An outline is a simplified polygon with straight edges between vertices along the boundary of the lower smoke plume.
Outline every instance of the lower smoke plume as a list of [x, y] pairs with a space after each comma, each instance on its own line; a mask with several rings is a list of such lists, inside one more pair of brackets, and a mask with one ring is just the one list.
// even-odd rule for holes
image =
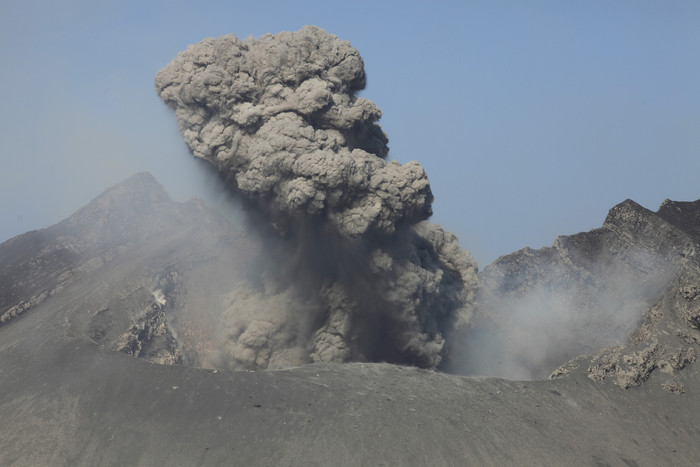
[[[462, 358], [453, 356], [449, 370], [454, 373], [522, 380], [545, 379], [557, 368], [577, 356], [594, 353], [601, 349], [626, 344], [652, 303], [665, 288], [676, 271], [677, 263], [672, 254], [659, 252], [652, 241], [645, 248], [632, 234], [621, 236], [615, 233], [609, 236], [614, 240], [600, 240], [605, 236], [604, 229], [600, 230], [557, 239], [552, 247], [535, 250], [527, 248], [497, 260], [482, 272], [476, 313], [466, 336]], [[581, 247], [593, 237], [600, 248], [592, 251]]]
[[477, 285], [476, 264], [468, 253], [460, 249], [455, 236], [426, 221], [431, 214], [432, 195], [426, 173], [418, 163], [386, 162], [388, 140], [377, 122], [382, 113], [371, 101], [354, 96], [366, 84], [362, 58], [350, 44], [318, 28], [307, 26], [298, 31], [241, 40], [232, 35], [206, 40], [189, 47], [155, 77], [158, 95], [175, 110], [181, 133], [194, 155], [211, 163], [246, 204], [253, 228], [267, 243], [261, 276], [231, 293], [224, 317], [224, 340], [210, 364], [234, 368], [260, 369], [290, 366], [308, 362], [385, 361], [435, 368], [445, 364], [452, 350], [451, 338], [465, 327], [472, 312], [473, 295]]

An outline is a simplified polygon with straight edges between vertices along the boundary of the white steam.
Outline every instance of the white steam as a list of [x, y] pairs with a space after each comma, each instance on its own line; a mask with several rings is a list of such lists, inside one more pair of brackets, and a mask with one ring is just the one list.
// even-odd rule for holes
[[667, 285], [675, 269], [673, 262], [650, 249], [636, 248], [601, 257], [570, 258], [572, 250], [562, 244], [565, 237], [560, 237], [552, 247], [536, 251], [525, 249], [515, 253], [506, 261], [497, 261], [482, 272], [482, 286], [478, 301], [478, 318], [474, 320], [475, 327], [467, 336], [462, 358], [456, 358], [453, 371], [468, 374], [526, 380], [547, 378], [555, 368], [580, 355], [593, 353], [603, 348], [624, 344], [636, 329], [652, 301]]

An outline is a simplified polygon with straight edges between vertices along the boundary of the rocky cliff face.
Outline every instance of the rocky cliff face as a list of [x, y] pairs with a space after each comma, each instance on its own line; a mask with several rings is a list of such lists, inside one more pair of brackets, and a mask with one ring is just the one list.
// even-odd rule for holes
[[567, 361], [582, 354], [589, 354], [555, 370], [553, 376], [560, 377], [579, 367], [595, 380], [610, 379], [624, 388], [644, 383], [655, 370], [665, 375], [658, 380], [671, 391], [683, 391], [678, 372], [696, 360], [700, 341], [699, 323], [700, 319], [700, 202], [677, 202], [666, 200], [656, 214], [628, 200], [611, 209], [602, 227], [588, 232], [557, 238], [551, 247], [535, 250], [527, 248], [500, 258], [480, 273], [479, 309], [472, 334], [476, 342], [469, 350], [482, 353], [466, 362], [468, 372], [523, 378], [542, 378]]
[[0, 326], [49, 301], [58, 305], [67, 301], [78, 303], [68, 321], [76, 333], [85, 335], [100, 346], [161, 363], [200, 365], [215, 338], [221, 304], [219, 294], [229, 291], [242, 276], [255, 251], [253, 245], [215, 212], [195, 200], [185, 203], [175, 203], [150, 174], [141, 173], [108, 190], [69, 218], [49, 228], [24, 234], [0, 245]]

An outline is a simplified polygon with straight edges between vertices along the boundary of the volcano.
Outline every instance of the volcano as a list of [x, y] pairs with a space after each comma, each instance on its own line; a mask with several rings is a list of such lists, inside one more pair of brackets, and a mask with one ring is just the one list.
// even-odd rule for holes
[[[380, 362], [314, 363], [272, 371], [238, 371], [216, 368], [207, 360], [221, 336], [221, 314], [237, 285], [255, 272], [261, 245], [254, 235], [238, 230], [200, 201], [174, 202], [152, 176], [141, 173], [108, 190], [66, 220], [42, 230], [29, 232], [0, 244], [0, 464], [5, 465], [478, 465], [695, 465], [699, 452], [700, 374], [696, 360], [700, 344], [700, 202], [665, 201], [656, 213], [628, 200], [612, 208], [602, 228], [556, 239], [551, 248], [525, 249], [499, 259], [481, 271], [475, 313], [462, 350], [476, 352], [485, 341], [497, 339], [484, 358], [469, 358], [453, 372], [489, 375], [497, 365], [522, 366], [526, 380], [462, 375]], [[518, 328], [520, 317], [511, 304], [528, 300], [536, 290], [541, 308], [558, 300], [555, 290], [566, 290], [570, 301], [545, 318], [570, 310], [569, 332], [551, 341], [545, 358], [535, 358], [526, 335], [538, 326]], [[622, 274], [647, 292], [631, 296], [611, 279]], [[639, 309], [618, 319], [594, 312], [613, 304], [612, 310]]]

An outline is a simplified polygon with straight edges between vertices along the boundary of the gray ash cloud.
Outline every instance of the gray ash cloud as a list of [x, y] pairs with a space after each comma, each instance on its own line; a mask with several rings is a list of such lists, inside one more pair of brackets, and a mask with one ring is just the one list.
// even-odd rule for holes
[[180, 130], [193, 155], [212, 164], [246, 206], [254, 228], [266, 242], [266, 255], [260, 276], [231, 293], [223, 319], [221, 352], [212, 357], [216, 364], [236, 368], [276, 368], [314, 361], [388, 361], [436, 368], [450, 358], [452, 334], [460, 332], [469, 320], [476, 283], [476, 263], [458, 244], [455, 236], [428, 222], [433, 198], [427, 176], [420, 163], [387, 161], [388, 139], [377, 122], [382, 113], [373, 102], [355, 95], [366, 83], [362, 58], [350, 44], [318, 28], [306, 26], [300, 30], [241, 40], [232, 35], [202, 41], [182, 52], [156, 76], [156, 90], [163, 101], [175, 110]]

